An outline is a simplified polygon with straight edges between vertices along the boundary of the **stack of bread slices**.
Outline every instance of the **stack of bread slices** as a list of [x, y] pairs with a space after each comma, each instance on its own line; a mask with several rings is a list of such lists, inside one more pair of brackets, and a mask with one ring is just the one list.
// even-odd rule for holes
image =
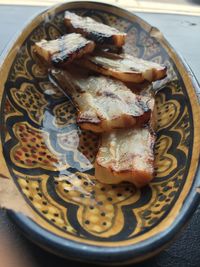
[[42, 40], [35, 44], [35, 52], [44, 64], [48, 65], [51, 79], [56, 85], [70, 97], [77, 109], [77, 123], [81, 129], [89, 130], [97, 133], [100, 137], [99, 147], [95, 162], [95, 176], [100, 182], [108, 184], [115, 184], [125, 181], [129, 181], [139, 187], [143, 186], [150, 182], [154, 175], [154, 151], [156, 124], [156, 115], [155, 96], [149, 88], [152, 82], [165, 78], [167, 70], [165, 66], [138, 58], [123, 52], [123, 46], [126, 41], [126, 34], [116, 29], [104, 24], [98, 22], [89, 17], [82, 17], [66, 10], [64, 18], [67, 32], [68, 33], [55, 40]]

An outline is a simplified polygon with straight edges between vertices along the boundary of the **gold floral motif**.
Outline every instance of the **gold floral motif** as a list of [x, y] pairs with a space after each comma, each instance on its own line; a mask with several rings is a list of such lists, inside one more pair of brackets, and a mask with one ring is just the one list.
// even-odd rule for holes
[[47, 80], [48, 81], [41, 82], [39, 83], [41, 90], [45, 93], [43, 94], [48, 95], [52, 97], [53, 98], [57, 98], [55, 99], [59, 98], [64, 97], [64, 94], [54, 85], [49, 81]]
[[34, 76], [39, 78], [43, 78], [47, 77], [47, 68], [43, 65], [39, 64], [41, 63], [37, 63], [33, 65], [32, 68], [32, 72]]
[[132, 27], [128, 32], [128, 34], [126, 38], [126, 42], [123, 48], [126, 54], [127, 53], [135, 56], [139, 56], [140, 50], [138, 46], [137, 45], [138, 33], [138, 29], [136, 27]]
[[16, 61], [13, 67], [13, 69], [10, 75], [10, 80], [14, 82], [18, 78], [24, 78], [30, 80], [32, 79], [32, 77], [28, 69], [27, 65], [31, 60], [31, 59], [30, 55], [28, 51], [27, 44], [26, 44], [22, 47], [21, 47], [16, 58]]
[[[17, 110], [12, 104], [8, 97], [6, 97], [4, 109], [5, 119], [6, 122], [7, 118], [8, 118], [12, 116], [19, 116], [23, 114]], [[6, 129], [6, 128], [7, 127], [3, 128]]]
[[62, 127], [67, 126], [67, 125], [76, 123], [76, 118], [75, 109], [71, 103], [69, 102], [71, 101], [64, 101], [66, 102], [56, 105], [55, 108], [53, 110], [54, 116], [54, 120], [53, 122], [56, 127]]
[[23, 83], [20, 89], [14, 88], [11, 89], [11, 93], [13, 98], [17, 104], [27, 112], [31, 120], [38, 124], [41, 124], [42, 119], [43, 121], [44, 110], [48, 103], [47, 102], [44, 97], [44, 95], [39, 92], [35, 87], [35, 86], [29, 83]]
[[143, 31], [140, 34], [140, 44], [143, 46], [144, 50], [143, 58], [151, 58], [156, 55], [159, 54], [160, 54], [160, 46], [157, 40], [149, 36], [149, 34]]
[[175, 175], [173, 175], [166, 181], [165, 182], [153, 183], [150, 185], [152, 191], [152, 195], [151, 199], [147, 204], [142, 207], [134, 209], [133, 211], [137, 219], [138, 224], [134, 231], [129, 237], [132, 237], [137, 234], [151, 227], [157, 223], [157, 222], [164, 214], [169, 208], [177, 194], [180, 188], [180, 184], [182, 183], [182, 176], [185, 170], [185, 168], [181, 168], [183, 169], [178, 170]]
[[54, 26], [56, 25], [50, 25], [48, 30], [50, 38], [51, 39], [55, 39], [60, 37], [61, 35], [60, 31]]
[[62, 29], [62, 28], [66, 29], [66, 28], [63, 24], [63, 14], [58, 14], [52, 18], [54, 19], [50, 21], [53, 22], [54, 25], [56, 25], [57, 29]]
[[18, 142], [11, 150], [11, 159], [15, 165], [25, 169], [36, 168], [40, 168], [55, 171], [65, 169], [69, 167], [65, 154], [61, 154], [55, 151], [50, 144], [49, 135], [48, 133], [42, 131], [35, 128], [31, 126], [26, 122], [18, 122], [13, 127], [13, 131], [15, 135]]
[[123, 216], [121, 210], [121, 206], [136, 202], [140, 195], [139, 191], [132, 185], [128, 184], [114, 185], [115, 186], [102, 184], [95, 180], [92, 176], [81, 173], [76, 173], [55, 178], [56, 186], [56, 190], [58, 194], [64, 201], [73, 203], [79, 206], [78, 214], [78, 218], [79, 222], [84, 229], [92, 234], [104, 237], [117, 234], [123, 227]]
[[189, 137], [190, 139], [190, 131], [191, 123], [189, 119], [188, 112], [187, 108], [185, 107], [183, 114], [181, 118], [173, 127], [176, 132], [180, 134], [181, 138], [180, 145], [179, 144], [179, 149], [181, 149], [184, 153], [187, 157], [188, 155], [188, 150], [189, 150], [188, 146], [188, 142], [187, 141]]
[[177, 118], [179, 114], [180, 110], [180, 103], [176, 100], [172, 99], [170, 100], [166, 100], [165, 97], [165, 93], [164, 95], [161, 91], [157, 96], [156, 98], [157, 110], [157, 114], [158, 126], [159, 130], [164, 129], [168, 127], [170, 127], [170, 125], [172, 125]]
[[[123, 32], [127, 32], [127, 28], [128, 28], [130, 24], [126, 21], [123, 19], [117, 18], [117, 17], [110, 14], [104, 14], [103, 18], [104, 18], [106, 24], [111, 25], [109, 26], [115, 25], [115, 29], [116, 27], [119, 31]], [[95, 19], [97, 19], [94, 16], [92, 17]], [[100, 22], [102, 21], [98, 19]]]
[[177, 168], [177, 162], [176, 157], [169, 152], [169, 150], [171, 147], [173, 143], [173, 141], [170, 137], [162, 135], [157, 141], [156, 143], [155, 150], [157, 151], [155, 165], [157, 175], [160, 179], [160, 177], [164, 177], [168, 175], [176, 168]]
[[30, 40], [34, 42], [34, 43], [37, 42], [41, 41], [42, 39], [46, 39], [47, 37], [46, 31], [45, 30], [44, 25], [42, 25], [38, 27], [31, 33]]
[[46, 175], [33, 176], [27, 175], [26, 176], [18, 172], [15, 172], [17, 178], [17, 182], [19, 185], [23, 193], [26, 198], [37, 211], [40, 215], [46, 219], [51, 223], [58, 227], [62, 230], [73, 234], [76, 234], [76, 230], [72, 227], [68, 220], [66, 216], [66, 209], [63, 209], [54, 201], [46, 194], [46, 183], [48, 179], [48, 176]]

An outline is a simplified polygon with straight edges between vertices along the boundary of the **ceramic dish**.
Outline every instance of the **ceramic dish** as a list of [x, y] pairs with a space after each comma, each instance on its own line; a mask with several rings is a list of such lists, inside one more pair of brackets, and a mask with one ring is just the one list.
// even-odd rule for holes
[[[147, 258], [158, 252], [173, 238], [175, 234], [185, 223], [194, 210], [199, 201], [198, 189], [200, 182], [198, 167], [200, 144], [199, 104], [195, 91], [197, 87], [189, 69], [162, 36], [160, 32], [133, 14], [114, 6], [92, 2], [70, 2], [52, 8], [44, 12], [31, 21], [19, 36], [5, 58], [0, 70], [1, 92], [1, 122], [2, 128], [1, 137], [1, 143], [3, 150], [1, 157], [6, 163], [6, 167], [22, 196], [37, 216], [37, 220], [33, 221], [22, 215], [12, 213], [13, 218], [27, 236], [37, 244], [63, 257], [90, 262], [119, 264], [139, 261]], [[159, 92], [156, 99], [158, 108], [158, 127], [155, 151], [156, 156], [155, 171], [155, 177], [149, 185], [139, 190], [129, 184], [113, 185], [103, 185], [95, 180], [93, 165], [98, 142], [97, 136], [92, 133], [78, 130], [75, 120], [76, 116], [74, 108], [64, 95], [54, 87], [48, 80], [46, 72], [37, 64], [33, 51], [33, 44], [43, 38], [54, 39], [66, 31], [63, 22], [63, 13], [68, 9], [85, 16], [90, 16], [103, 23], [108, 24], [128, 33], [125, 50], [130, 53], [146, 59], [168, 65], [168, 82], [164, 81], [154, 84], [158, 87], [165, 83], [164, 89]]]

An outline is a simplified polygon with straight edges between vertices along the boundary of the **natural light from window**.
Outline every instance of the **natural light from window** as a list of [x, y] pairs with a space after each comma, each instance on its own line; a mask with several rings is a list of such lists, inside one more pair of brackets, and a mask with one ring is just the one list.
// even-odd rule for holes
[[[187, 14], [190, 15], [200, 15], [200, 0], [108, 0], [106, 1], [94, 0], [92, 1], [99, 2], [104, 2], [112, 4], [115, 4], [127, 9], [131, 10], [158, 13], [156, 12], [163, 13]], [[49, 6], [54, 4], [66, 2], [66, 0], [0, 0], [0, 4], [22, 5], [45, 6]]]

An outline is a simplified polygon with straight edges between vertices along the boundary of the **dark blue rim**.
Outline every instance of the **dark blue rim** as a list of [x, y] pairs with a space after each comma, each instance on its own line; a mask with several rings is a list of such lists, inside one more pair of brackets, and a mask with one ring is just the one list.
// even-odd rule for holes
[[[132, 245], [120, 247], [108, 247], [89, 245], [69, 240], [58, 236], [43, 228], [27, 217], [22, 214], [8, 210], [8, 214], [13, 221], [18, 225], [24, 235], [29, 239], [43, 248], [55, 254], [68, 259], [86, 261], [86, 262], [104, 264], [108, 263], [117, 264], [122, 264], [128, 262], [135, 262], [151, 256], [158, 252], [172, 240], [177, 232], [183, 227], [194, 212], [200, 201], [200, 195], [196, 189], [200, 187], [200, 169], [198, 163], [198, 168], [190, 192], [184, 202], [179, 214], [174, 222], [166, 230], [144, 241]], [[191, 79], [198, 95], [200, 91], [199, 84], [191, 70], [184, 60], [179, 56], [180, 61], [183, 63], [186, 69], [191, 75]], [[5, 49], [1, 57], [2, 61], [9, 50], [9, 49]], [[109, 8], [113, 5], [105, 4], [104, 3], [100, 5], [105, 5]], [[10, 48], [14, 41], [11, 41], [9, 47]], [[40, 15], [46, 12], [46, 10], [38, 14]], [[133, 14], [127, 11], [126, 11], [128, 14]]]

